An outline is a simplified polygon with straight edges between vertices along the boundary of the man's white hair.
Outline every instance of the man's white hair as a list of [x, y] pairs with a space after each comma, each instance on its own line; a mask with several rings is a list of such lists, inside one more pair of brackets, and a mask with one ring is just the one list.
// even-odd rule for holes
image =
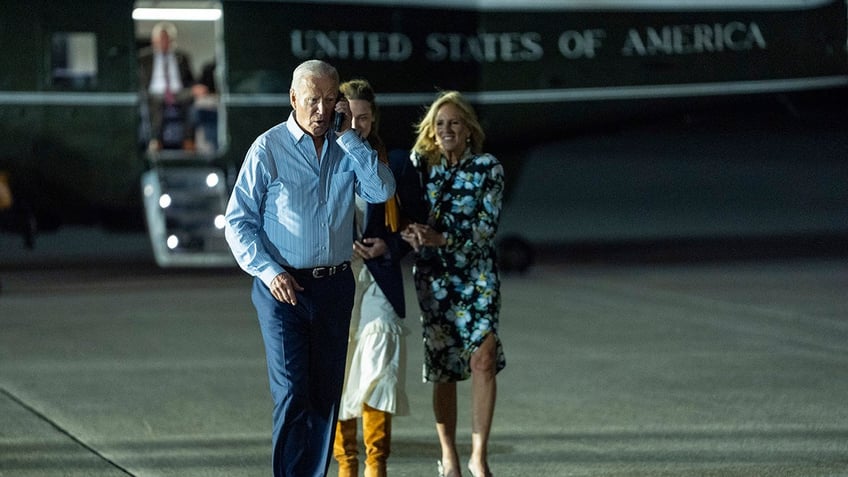
[[307, 77], [331, 77], [338, 85], [339, 81], [339, 76], [335, 67], [323, 61], [314, 59], [308, 60], [302, 63], [294, 70], [290, 89], [296, 92], [303, 79]]
[[177, 36], [177, 30], [176, 26], [172, 23], [168, 22], [158, 22], [152, 29], [151, 36], [154, 38], [158, 38], [160, 34], [163, 30], [166, 31], [169, 37], [172, 41], [176, 40]]

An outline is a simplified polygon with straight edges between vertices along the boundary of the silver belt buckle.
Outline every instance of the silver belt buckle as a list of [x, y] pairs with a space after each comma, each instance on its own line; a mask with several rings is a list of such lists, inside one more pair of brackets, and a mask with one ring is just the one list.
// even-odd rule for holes
[[326, 268], [324, 267], [317, 267], [312, 270], [312, 276], [317, 279], [322, 277], [321, 272]]

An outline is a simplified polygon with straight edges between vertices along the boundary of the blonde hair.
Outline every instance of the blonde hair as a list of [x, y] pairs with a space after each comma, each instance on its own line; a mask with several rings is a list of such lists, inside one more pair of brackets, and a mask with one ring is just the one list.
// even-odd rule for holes
[[429, 165], [437, 164], [441, 156], [441, 152], [436, 140], [436, 116], [440, 108], [447, 104], [455, 105], [460, 111], [462, 120], [470, 131], [470, 142], [471, 152], [475, 154], [481, 154], [485, 138], [485, 134], [480, 124], [475, 111], [469, 102], [457, 91], [442, 91], [430, 106], [424, 116], [416, 126], [417, 138], [412, 151], [427, 159]]

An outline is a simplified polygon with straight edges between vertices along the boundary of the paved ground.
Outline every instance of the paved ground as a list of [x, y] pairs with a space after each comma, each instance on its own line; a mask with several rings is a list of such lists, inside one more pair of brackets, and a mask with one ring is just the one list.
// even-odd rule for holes
[[[663, 128], [576, 137], [531, 149], [504, 210], [500, 230], [545, 246], [530, 273], [505, 277], [501, 330], [509, 364], [499, 377], [499, 394], [491, 446], [491, 463], [496, 476], [685, 477], [735, 476], [818, 477], [848, 476], [848, 200], [845, 121], [788, 106], [803, 124], [776, 131], [748, 121], [749, 115], [721, 115], [714, 126], [700, 120], [682, 132]], [[35, 251], [23, 250], [21, 237], [0, 234], [0, 477], [220, 477], [269, 475], [271, 407], [260, 335], [249, 299], [249, 279], [236, 269], [195, 271], [156, 269], [146, 235], [70, 227], [37, 236]], [[438, 451], [430, 408], [430, 388], [418, 381], [422, 352], [414, 299], [409, 287], [409, 389], [413, 415], [397, 419], [389, 473], [394, 477], [433, 477]], [[461, 453], [468, 457], [468, 386], [461, 386]]]
[[[499, 377], [499, 394], [491, 446], [491, 463], [496, 476], [848, 476], [848, 261], [842, 256], [756, 260], [573, 262], [545, 260], [525, 275], [505, 277], [502, 329], [509, 364]], [[269, 476], [270, 404], [260, 337], [248, 296], [248, 279], [236, 270], [181, 271], [155, 269], [138, 236], [109, 237], [115, 257], [93, 262], [84, 256], [58, 264], [44, 246], [39, 260], [7, 253], [0, 274], [0, 472], [0, 477], [108, 476]], [[395, 476], [434, 476], [438, 453], [429, 405], [430, 388], [418, 381], [421, 360], [420, 327], [414, 316], [409, 322], [409, 392], [413, 415], [397, 419], [389, 474]], [[468, 386], [461, 386], [460, 437], [469, 442]]]

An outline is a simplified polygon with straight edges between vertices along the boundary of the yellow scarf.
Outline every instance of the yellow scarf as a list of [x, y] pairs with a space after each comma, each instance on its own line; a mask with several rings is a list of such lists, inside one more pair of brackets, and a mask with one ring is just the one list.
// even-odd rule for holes
[[399, 224], [400, 220], [399, 215], [399, 208], [396, 196], [394, 195], [385, 202], [385, 224], [389, 232], [397, 232], [399, 229]]
[[[400, 212], [396, 193], [385, 202], [385, 224], [388, 231], [393, 233], [399, 231], [400, 227]], [[386, 152], [384, 148], [380, 148], [378, 155], [379, 160], [388, 166], [388, 161]]]

